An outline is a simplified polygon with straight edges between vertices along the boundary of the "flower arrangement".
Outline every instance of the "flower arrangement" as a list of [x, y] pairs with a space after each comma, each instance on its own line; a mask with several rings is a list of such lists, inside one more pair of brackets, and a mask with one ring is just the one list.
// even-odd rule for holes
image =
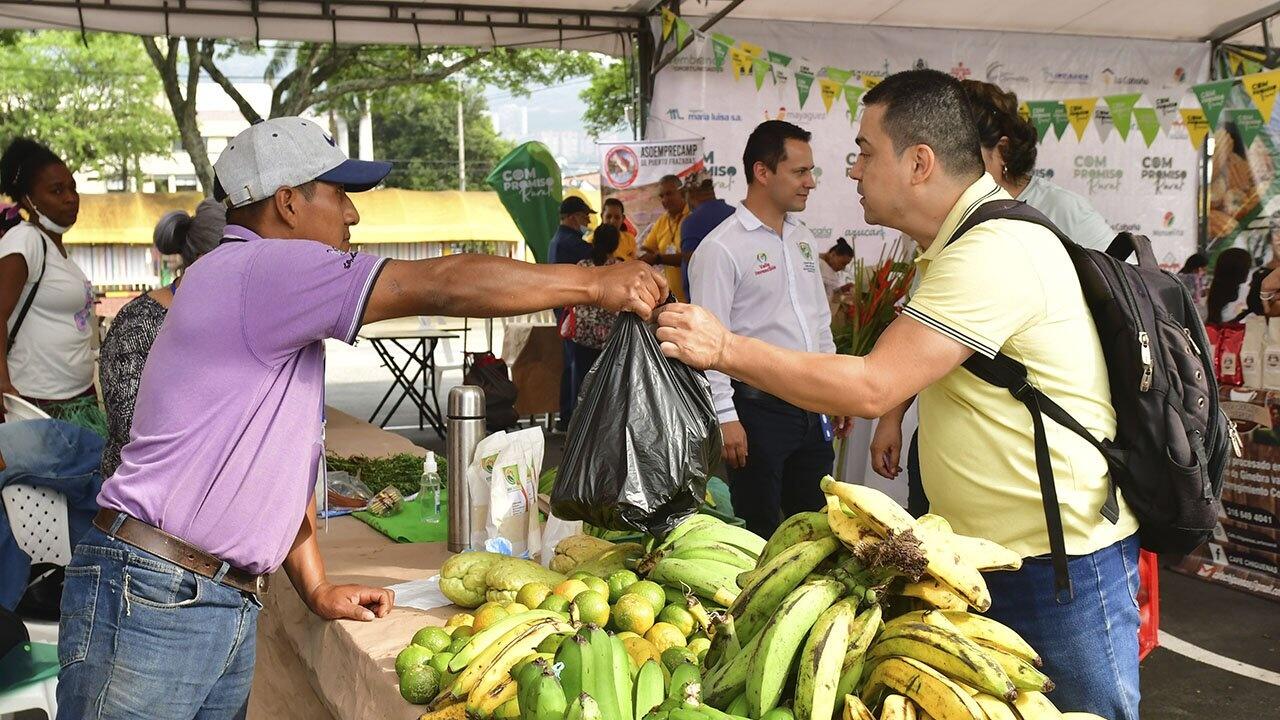
[[838, 353], [864, 356], [869, 353], [882, 333], [897, 316], [915, 273], [912, 249], [899, 239], [881, 251], [878, 261], [873, 265], [856, 256], [851, 264], [852, 283], [837, 297], [837, 306], [833, 314], [833, 334]]

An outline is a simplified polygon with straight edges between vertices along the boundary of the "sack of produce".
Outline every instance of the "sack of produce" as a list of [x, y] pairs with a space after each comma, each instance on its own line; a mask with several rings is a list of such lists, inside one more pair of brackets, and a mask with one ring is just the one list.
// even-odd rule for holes
[[703, 502], [709, 477], [718, 471], [721, 461], [722, 440], [706, 377], [681, 362], [663, 357], [653, 327], [631, 313], [622, 313], [600, 357], [586, 377], [570, 424], [563, 457], [550, 499], [554, 515], [565, 520], [581, 520], [607, 530], [644, 530], [660, 537], [696, 511]]

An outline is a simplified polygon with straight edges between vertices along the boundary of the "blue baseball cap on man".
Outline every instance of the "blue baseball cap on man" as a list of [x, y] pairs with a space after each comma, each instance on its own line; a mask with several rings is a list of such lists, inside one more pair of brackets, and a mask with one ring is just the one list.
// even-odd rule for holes
[[349, 192], [367, 191], [379, 184], [391, 170], [390, 162], [351, 159], [339, 148], [333, 138], [318, 125], [300, 116], [274, 118], [253, 124], [230, 141], [215, 163], [215, 180], [214, 197], [230, 208], [242, 207], [270, 197], [281, 187], [295, 187], [315, 180], [341, 185]]

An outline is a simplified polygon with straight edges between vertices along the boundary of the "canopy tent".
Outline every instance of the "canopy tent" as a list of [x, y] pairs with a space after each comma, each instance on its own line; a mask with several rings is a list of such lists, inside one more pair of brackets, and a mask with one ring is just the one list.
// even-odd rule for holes
[[1159, 20], [1153, 23], [1151, 0], [1082, 0], [1010, 4], [984, 0], [871, 0], [837, 3], [826, 0], [579, 0], [535, 0], [502, 4], [500, 0], [451, 0], [444, 2], [401, 0], [335, 0], [327, 2], [296, 0], [0, 0], [0, 27], [83, 29], [161, 35], [416, 45], [535, 46], [590, 50], [619, 55], [629, 50], [629, 38], [643, 29], [660, 7], [713, 19], [725, 13], [741, 19], [808, 21], [841, 24], [972, 29], [1172, 40], [1220, 40], [1280, 10], [1280, 4], [1265, 4], [1255, 0], [1163, 0], [1158, 4]]
[[[524, 241], [495, 192], [423, 191], [384, 189], [350, 195], [363, 220], [352, 228], [352, 244], [501, 242], [518, 244]], [[66, 235], [68, 245], [151, 245], [154, 225], [167, 212], [177, 209], [192, 211], [204, 196], [197, 192], [166, 194], [142, 193], [113, 193], [82, 196], [80, 216], [74, 230]]]

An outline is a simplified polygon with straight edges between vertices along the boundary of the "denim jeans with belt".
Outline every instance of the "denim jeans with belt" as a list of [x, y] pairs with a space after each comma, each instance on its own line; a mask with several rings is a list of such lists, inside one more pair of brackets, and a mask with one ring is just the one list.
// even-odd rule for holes
[[1069, 572], [1074, 588], [1074, 600], [1060, 605], [1054, 598], [1054, 571], [1049, 557], [1026, 558], [1020, 571], [984, 573], [993, 602], [987, 615], [1013, 628], [1040, 653], [1044, 661], [1043, 671], [1054, 681], [1056, 688], [1046, 696], [1063, 712], [1091, 712], [1109, 720], [1139, 720], [1139, 681], [1138, 538], [1133, 536], [1092, 553], [1069, 558]]
[[61, 669], [57, 691], [59, 718], [85, 719], [220, 720], [244, 717], [253, 676], [259, 603], [255, 597], [184, 570], [177, 565], [111, 537], [94, 526], [76, 547], [65, 577], [58, 651]]

